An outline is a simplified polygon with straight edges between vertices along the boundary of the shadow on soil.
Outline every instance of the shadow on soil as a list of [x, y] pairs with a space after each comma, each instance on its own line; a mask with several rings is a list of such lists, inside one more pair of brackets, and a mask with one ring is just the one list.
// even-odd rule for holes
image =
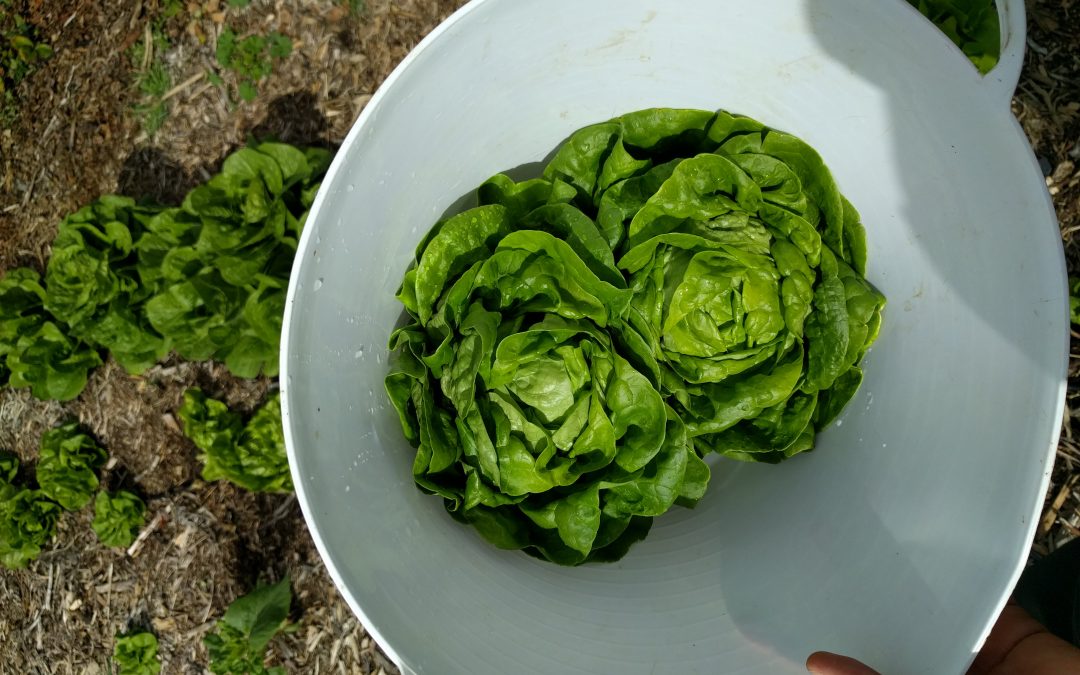
[[200, 178], [188, 174], [181, 165], [155, 148], [140, 148], [129, 154], [122, 167], [118, 181], [118, 192], [123, 195], [132, 197], [141, 202], [151, 202], [159, 204], [179, 204], [187, 192], [198, 184]]
[[[124, 162], [118, 181], [118, 193], [140, 201], [168, 205], [179, 205], [189, 191], [219, 171], [224, 157], [207, 163], [190, 173], [176, 161], [155, 148], [144, 147], [133, 151]], [[302, 147], [311, 146], [324, 148], [334, 151], [339, 147], [328, 138], [328, 121], [317, 109], [317, 98], [308, 92], [297, 92], [281, 96], [271, 102], [265, 119], [248, 133], [249, 142], [272, 140]]]
[[302, 91], [280, 96], [271, 102], [266, 119], [249, 133], [250, 138], [260, 140], [275, 140], [297, 146], [312, 146], [335, 150], [339, 146], [329, 138], [329, 123], [323, 114], [318, 111], [317, 98], [309, 92]]

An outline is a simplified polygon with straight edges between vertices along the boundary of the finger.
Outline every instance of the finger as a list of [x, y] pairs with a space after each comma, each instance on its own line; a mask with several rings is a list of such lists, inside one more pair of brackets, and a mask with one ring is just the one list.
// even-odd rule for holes
[[1060, 675], [1080, 673], [1080, 650], [1050, 633], [1017, 605], [1010, 603], [999, 618], [985, 644], [973, 663], [967, 675]]
[[1027, 612], [1017, 605], [1011, 603], [1006, 606], [968, 672], [968, 675], [986, 675], [1003, 663], [1006, 658], [1016, 647], [1035, 635], [1046, 632], [1045, 628], [1031, 617]]
[[876, 671], [851, 658], [827, 652], [816, 652], [809, 657], [806, 663], [807, 670], [815, 675], [880, 675]]
[[1080, 675], [1080, 651], [1065, 641], [1047, 632], [1042, 632], [1033, 635], [1019, 643], [1015, 649], [1006, 656], [1002, 663], [990, 675]]

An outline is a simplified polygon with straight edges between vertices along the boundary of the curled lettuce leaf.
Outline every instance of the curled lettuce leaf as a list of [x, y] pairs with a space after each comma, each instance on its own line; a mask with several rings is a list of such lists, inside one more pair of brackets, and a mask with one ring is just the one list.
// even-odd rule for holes
[[178, 412], [185, 433], [201, 451], [200, 459], [204, 462], [202, 477], [208, 481], [225, 479], [248, 490], [262, 492], [290, 492], [293, 488], [284, 442], [279, 394], [271, 395], [245, 425], [239, 414], [232, 412], [224, 403], [208, 397], [200, 390], [194, 388], [185, 391], [183, 404]]
[[965, 53], [983, 75], [990, 72], [999, 61], [1001, 46], [1000, 20], [995, 0], [907, 0], [931, 21]]
[[40, 277], [35, 271], [28, 268], [18, 268], [8, 272], [0, 281], [0, 382], [5, 382], [10, 375], [10, 370], [7, 366], [7, 360], [12, 353], [16, 352], [20, 336], [36, 333], [45, 321], [43, 306], [46, 296], [44, 289], [40, 284]]
[[12, 453], [6, 452], [0, 452], [0, 485], [10, 483], [15, 480], [19, 467], [19, 461], [17, 456]]
[[647, 533], [653, 519], [676, 505], [692, 506], [705, 494], [711, 472], [702, 457], [712, 452], [737, 460], [776, 462], [812, 448], [815, 432], [837, 416], [861, 382], [860, 360], [879, 330], [884, 299], [865, 279], [866, 237], [857, 212], [840, 192], [820, 156], [802, 141], [745, 117], [694, 110], [650, 109], [581, 129], [559, 148], [540, 178], [518, 182], [498, 174], [479, 187], [479, 206], [437, 223], [420, 244], [398, 294], [409, 319], [389, 340], [395, 359], [385, 385], [406, 437], [416, 450], [412, 476], [422, 490], [442, 497], [453, 518], [472, 525], [490, 542], [562, 564], [616, 560]]
[[126, 548], [133, 543], [145, 519], [146, 506], [140, 498], [131, 492], [121, 490], [114, 493], [99, 492], [95, 498], [94, 517], [91, 525], [99, 540], [107, 546]]
[[63, 219], [59, 226], [43, 283], [36, 272], [26, 268], [9, 271], [0, 282], [0, 382], [30, 389], [39, 399], [67, 401], [77, 397], [86, 386], [89, 371], [101, 364], [106, 350], [133, 376], [142, 373], [172, 350], [188, 360], [220, 359], [238, 377], [276, 376], [286, 287], [301, 230], [333, 155], [319, 148], [302, 149], [279, 143], [262, 143], [239, 150], [225, 159], [221, 172], [189, 193], [179, 208], [142, 205], [127, 197], [106, 195]]
[[97, 473], [107, 460], [107, 453], [88, 435], [80, 431], [78, 424], [70, 423], [47, 431], [42, 438], [39, 459], [36, 469], [37, 480], [44, 495], [56, 502], [66, 510], [78, 510], [90, 502], [99, 483]]
[[158, 640], [152, 633], [139, 631], [124, 635], [116, 634], [114, 650], [112, 657], [122, 675], [159, 675], [161, 668], [161, 663], [158, 657]]
[[26, 268], [10, 270], [0, 281], [0, 382], [5, 375], [12, 387], [29, 387], [35, 397], [45, 400], [67, 401], [76, 398], [85, 387], [90, 370], [102, 363], [97, 352], [87, 344], [69, 336], [53, 321], [44, 306], [47, 296], [36, 271]]
[[149, 323], [139, 310], [139, 305], [149, 294], [139, 282], [134, 244], [157, 209], [138, 206], [129, 198], [109, 195], [65, 218], [60, 225], [46, 273], [48, 296], [46, 307], [57, 319], [68, 327], [70, 334], [99, 347], [107, 348], [122, 366], [132, 373], [140, 373], [164, 356], [169, 347], [168, 343]]
[[240, 461], [252, 490], [267, 492], [292, 492], [293, 486], [285, 446], [280, 403], [280, 394], [275, 393], [267, 399], [247, 422], [241, 435], [238, 450]]
[[276, 375], [286, 285], [301, 228], [331, 157], [327, 151], [311, 148], [302, 150], [285, 144], [265, 143], [237, 151], [225, 160], [221, 172], [189, 193], [180, 208], [165, 210], [145, 222], [145, 232], [135, 244], [138, 255], [137, 271], [144, 286], [153, 289], [144, 309], [149, 323], [182, 357], [193, 360], [219, 359], [237, 376]]
[[61, 512], [60, 506], [43, 495], [41, 491], [24, 488], [17, 488], [5, 482], [0, 482], [0, 564], [12, 569], [22, 568], [37, 557], [45, 545], [55, 536], [57, 523]]

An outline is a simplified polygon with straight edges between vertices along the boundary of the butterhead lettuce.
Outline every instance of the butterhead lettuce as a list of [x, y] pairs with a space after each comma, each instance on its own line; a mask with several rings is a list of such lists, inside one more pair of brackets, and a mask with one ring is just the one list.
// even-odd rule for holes
[[442, 497], [449, 512], [500, 548], [519, 549], [560, 564], [618, 560], [672, 505], [693, 506], [706, 491], [710, 472], [703, 458], [711, 452], [737, 460], [775, 463], [813, 448], [815, 433], [837, 416], [861, 383], [860, 361], [880, 329], [884, 297], [865, 280], [866, 237], [858, 212], [840, 193], [821, 157], [801, 140], [745, 117], [695, 110], [649, 109], [579, 130], [559, 148], [540, 178], [518, 182], [498, 174], [478, 188], [479, 206], [437, 223], [420, 244], [398, 294], [409, 319], [389, 340], [396, 357], [385, 384], [407, 439], [417, 449], [412, 472], [420, 489]]
[[45, 308], [47, 295], [37, 272], [28, 268], [18, 268], [8, 272], [0, 281], [0, 384], [6, 379], [12, 387], [28, 387], [38, 399], [67, 401], [73, 399], [81, 393], [87, 382], [89, 371], [102, 363], [96, 350], [84, 342], [70, 336], [55, 323]]

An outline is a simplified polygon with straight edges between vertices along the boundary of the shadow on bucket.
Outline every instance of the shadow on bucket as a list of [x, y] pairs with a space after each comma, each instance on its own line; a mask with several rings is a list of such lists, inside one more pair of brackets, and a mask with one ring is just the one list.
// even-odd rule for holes
[[[911, 655], [904, 642], [928, 646], [917, 658], [934, 672], [961, 672], [1002, 605], [1024, 560], [1058, 422], [1058, 404], [1067, 344], [1063, 263], [1051, 206], [1035, 162], [1010, 112], [1008, 94], [991, 72], [978, 96], [970, 95], [977, 72], [956, 49], [952, 62], [930, 63], [944, 51], [921, 48], [931, 39], [945, 40], [928, 21], [921, 32], [866, 31], [864, 27], [889, 25], [908, 5], [847, 0], [807, 0], [804, 20], [821, 49], [874, 90], [874, 102], [832, 101], [836, 125], [850, 125], [855, 139], [861, 123], [853, 109], [881, 106], [888, 121], [888, 167], [860, 160], [856, 148], [819, 147], [842, 187], [858, 184], [854, 200], [870, 233], [869, 278], [885, 292], [890, 301], [880, 342], [874, 348], [863, 389], [842, 420], [846, 427], [825, 431], [811, 463], [773, 468], [770, 494], [756, 493], [742, 480], [715, 485], [770, 523], [800, 508], [787, 495], [805, 493], [805, 481], [814, 480], [815, 498], [796, 517], [811, 524], [790, 540], [750, 537], [723, 551], [719, 572], [730, 617], [747, 639], [797, 664], [818, 649], [848, 653], [886, 672], [909, 672]], [[902, 590], [900, 602], [884, 606], [866, 605], [878, 584]], [[759, 601], [763, 594], [791, 598], [782, 613], [772, 612]], [[948, 92], [953, 81], [957, 95], [928, 104], [928, 92]], [[952, 353], [953, 362], [942, 361], [939, 351]]]

